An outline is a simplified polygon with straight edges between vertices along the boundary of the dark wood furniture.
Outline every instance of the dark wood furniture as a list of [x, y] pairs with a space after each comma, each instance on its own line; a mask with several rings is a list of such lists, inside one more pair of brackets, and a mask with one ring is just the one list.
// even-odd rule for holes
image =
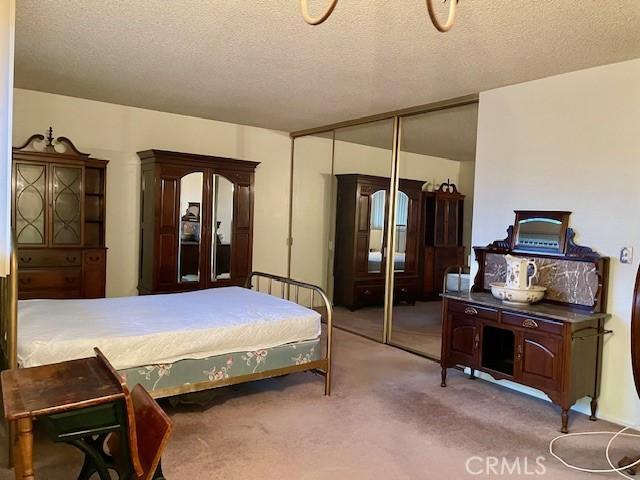
[[[507, 238], [485, 247], [474, 248], [479, 266], [471, 293], [444, 292], [442, 351], [441, 355], [442, 387], [446, 386], [447, 368], [459, 366], [470, 367], [472, 378], [476, 369], [486, 373], [499, 380], [505, 379], [541, 390], [556, 404], [561, 407], [562, 433], [568, 433], [568, 411], [577, 400], [586, 396], [591, 398], [591, 420], [595, 420], [600, 384], [603, 338], [611, 330], [605, 330], [604, 324], [608, 316], [605, 305], [608, 270], [608, 259], [600, 256], [588, 247], [581, 247], [573, 244], [573, 231], [558, 232], [559, 237], [564, 239], [557, 254], [530, 253], [514, 248], [513, 228], [509, 227]], [[498, 272], [505, 274], [499, 260], [505, 253], [532, 258], [548, 267], [545, 274], [539, 274], [538, 283], [548, 288], [548, 299], [533, 305], [506, 305], [488, 293], [490, 283]], [[562, 278], [574, 278], [570, 283]]]
[[[156, 150], [149, 150], [138, 153], [142, 163], [142, 186], [139, 283], [137, 288], [141, 294], [175, 292], [233, 285], [242, 285], [251, 270], [252, 261], [254, 173], [258, 163], [227, 158]], [[195, 194], [201, 204], [198, 233], [186, 243], [182, 237], [183, 206], [186, 201], [193, 202], [193, 198], [183, 198], [181, 190], [183, 179], [194, 173], [201, 178], [200, 191]], [[228, 247], [212, 248], [212, 244], [217, 245], [224, 226], [230, 229], [226, 239]], [[221, 209], [225, 209], [233, 216], [220, 221]], [[222, 197], [220, 184], [227, 184], [228, 197]]]
[[105, 296], [106, 270], [105, 222], [106, 206], [106, 171], [107, 161], [95, 159], [77, 149], [69, 139], [62, 137], [54, 138], [50, 127], [48, 137], [37, 134], [30, 137], [23, 145], [13, 148], [12, 201], [12, 224], [16, 232], [20, 272], [19, 279], [19, 298], [96, 298]]
[[464, 196], [458, 192], [455, 184], [445, 183], [436, 192], [423, 192], [424, 240], [424, 259], [423, 280], [421, 298], [425, 300], [435, 300], [441, 292], [445, 271], [451, 265], [465, 265], [465, 250], [463, 246], [463, 228]]
[[75, 442], [77, 447], [89, 452], [92, 448], [84, 440], [89, 432], [126, 431], [126, 410], [124, 402], [125, 398], [122, 381], [99, 356], [30, 368], [6, 370], [1, 373], [2, 392], [5, 418], [10, 422], [16, 422], [17, 432], [14, 448], [15, 479], [33, 480], [35, 476], [33, 465], [33, 420], [38, 417], [52, 436], [60, 441]]
[[[361, 307], [384, 304], [385, 288], [385, 266], [388, 253], [386, 228], [389, 211], [390, 178], [353, 174], [336, 175], [338, 181], [334, 273], [334, 304], [354, 310]], [[395, 273], [394, 300], [398, 302], [415, 303], [420, 289], [420, 276], [419, 237], [420, 233], [422, 181], [399, 179], [399, 191], [407, 196], [406, 248], [404, 254], [404, 269]], [[384, 221], [379, 233], [382, 250], [376, 257], [372, 251], [372, 223], [371, 219], [373, 196], [377, 192], [384, 192], [385, 203]]]

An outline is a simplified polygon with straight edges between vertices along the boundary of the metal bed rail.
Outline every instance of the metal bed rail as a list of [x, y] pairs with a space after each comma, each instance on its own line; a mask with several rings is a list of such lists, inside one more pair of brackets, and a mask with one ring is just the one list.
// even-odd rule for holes
[[[315, 309], [316, 297], [320, 300], [325, 310], [326, 335], [325, 352], [324, 358], [321, 360], [322, 368], [315, 369], [325, 376], [325, 395], [330, 395], [331, 389], [332, 352], [333, 308], [331, 302], [323, 289], [315, 285], [295, 280], [290, 278], [262, 272], [254, 271], [249, 274], [245, 283], [245, 288], [251, 289], [271, 295], [278, 296], [283, 299], [291, 301], [311, 309]], [[308, 304], [301, 302], [301, 292], [308, 292]]]

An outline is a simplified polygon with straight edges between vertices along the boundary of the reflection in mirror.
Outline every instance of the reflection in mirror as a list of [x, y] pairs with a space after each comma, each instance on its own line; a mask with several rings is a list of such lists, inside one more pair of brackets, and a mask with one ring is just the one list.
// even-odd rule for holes
[[405, 264], [407, 240], [408, 212], [409, 197], [403, 192], [399, 190], [397, 197], [396, 220], [396, 246], [394, 254], [394, 272], [405, 272]]
[[386, 190], [379, 190], [372, 194], [371, 199], [370, 233], [369, 238], [368, 273], [378, 273], [382, 272], [383, 266], [383, 246], [385, 222], [386, 198]]
[[202, 218], [201, 213], [203, 182], [204, 173], [200, 172], [194, 172], [181, 178], [180, 185], [180, 239], [178, 261], [178, 279], [179, 283], [196, 282], [200, 281], [200, 254]]
[[220, 175], [213, 175], [213, 206], [212, 210], [214, 213], [212, 228], [213, 228], [211, 260], [211, 271], [212, 281], [231, 278], [231, 268], [230, 261], [232, 234], [234, 186], [232, 182]]
[[561, 240], [562, 222], [555, 219], [538, 217], [536, 218], [527, 218], [518, 221], [518, 237], [516, 241], [516, 248], [526, 248], [545, 249], [557, 251], [561, 250]]

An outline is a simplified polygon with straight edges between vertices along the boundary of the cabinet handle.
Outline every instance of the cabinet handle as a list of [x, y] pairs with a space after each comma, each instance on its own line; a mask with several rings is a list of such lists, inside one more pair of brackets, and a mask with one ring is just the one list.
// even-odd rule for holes
[[408, 289], [407, 291], [407, 288], [401, 288], [401, 292], [403, 293], [407, 293]]
[[98, 256], [89, 256], [89, 261], [94, 262], [98, 262], [100, 259], [100, 257]]
[[467, 307], [466, 309], [465, 307], [464, 313], [468, 315], [478, 315], [478, 311], [475, 308], [471, 307]]
[[70, 284], [74, 283], [76, 279], [74, 278], [76, 277], [65, 277], [65, 282], [69, 284]]
[[474, 340], [473, 350], [477, 350], [479, 346], [480, 337], [479, 339], [479, 333], [476, 333]]
[[526, 319], [522, 321], [522, 326], [526, 328], [534, 329], [539, 327], [538, 323], [531, 319]]
[[21, 278], [20, 280], [20, 284], [24, 285], [28, 285], [31, 284], [31, 278]]
[[517, 347], [516, 358], [517, 361], [520, 361], [522, 358], [522, 346], [520, 343]]
[[366, 295], [370, 295], [372, 294], [371, 290], [368, 289], [363, 292]]
[[66, 259], [68, 263], [75, 263], [77, 259], [77, 257], [75, 256], [72, 257], [68, 256], [67, 255]]
[[20, 257], [20, 261], [23, 263], [30, 263], [32, 261], [32, 257]]

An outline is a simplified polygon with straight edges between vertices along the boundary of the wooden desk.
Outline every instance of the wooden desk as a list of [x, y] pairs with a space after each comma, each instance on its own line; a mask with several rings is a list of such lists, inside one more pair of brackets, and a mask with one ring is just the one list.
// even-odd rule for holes
[[23, 480], [35, 480], [32, 455], [33, 449], [33, 433], [32, 426], [34, 418], [74, 411], [125, 399], [120, 378], [98, 356], [77, 360], [31, 368], [9, 370], [1, 372], [1, 378], [5, 417], [10, 422], [15, 422], [17, 429], [16, 441], [14, 451], [15, 478]]

